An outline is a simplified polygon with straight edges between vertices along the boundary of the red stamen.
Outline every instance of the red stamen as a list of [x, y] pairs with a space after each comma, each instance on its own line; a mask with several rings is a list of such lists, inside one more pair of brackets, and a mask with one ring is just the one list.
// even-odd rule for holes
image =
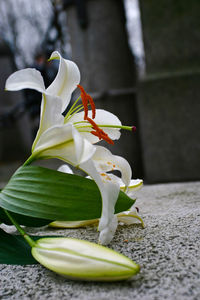
[[88, 115], [88, 102], [87, 95], [84, 89], [81, 85], [77, 85], [77, 86], [81, 91], [81, 97], [84, 110], [84, 120], [86, 120]]
[[115, 145], [114, 144], [113, 140], [108, 137], [108, 135], [104, 136], [102, 136], [103, 141], [104, 140], [109, 144]]
[[100, 139], [101, 139], [99, 135], [96, 131], [91, 131], [90, 133], [98, 137], [100, 141]]
[[92, 113], [92, 117], [94, 120], [96, 113], [96, 111], [94, 102], [92, 98], [89, 94], [87, 94], [83, 87], [81, 85], [77, 85], [77, 86], [81, 91], [81, 97], [84, 109], [85, 114], [84, 116], [84, 120], [86, 120], [88, 115], [88, 100], [90, 104], [91, 105]]
[[110, 144], [114, 144], [113, 140], [109, 138], [109, 137], [103, 130], [99, 128], [97, 124], [91, 119], [88, 117], [87, 119], [90, 123], [91, 124], [93, 129], [96, 129], [93, 131], [91, 131], [91, 133], [99, 138], [99, 140], [103, 139], [104, 140], [108, 143]]
[[93, 129], [97, 130], [96, 131], [99, 135], [100, 136], [103, 131], [104, 130], [101, 130], [98, 126], [91, 118], [87, 117], [87, 119], [90, 123], [92, 125]]
[[[103, 139], [104, 140], [110, 144], [114, 144], [113, 140], [109, 138], [109, 137], [103, 130], [99, 128], [97, 124], [92, 120], [93, 119], [94, 119], [96, 114], [96, 110], [94, 102], [91, 96], [85, 92], [84, 88], [80, 85], [77, 85], [81, 92], [81, 97], [84, 110], [84, 120], [87, 120], [91, 124], [93, 129], [94, 129], [91, 133], [99, 138], [99, 140]], [[92, 119], [91, 118], [88, 117], [88, 102], [90, 103], [92, 111]]]
[[94, 102], [92, 97], [88, 94], [87, 93], [88, 99], [89, 101], [91, 106], [92, 112], [92, 119], [94, 119], [96, 114], [96, 111]]

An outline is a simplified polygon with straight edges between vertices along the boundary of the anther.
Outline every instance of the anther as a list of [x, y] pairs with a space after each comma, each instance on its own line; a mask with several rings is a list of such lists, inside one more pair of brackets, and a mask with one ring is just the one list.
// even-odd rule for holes
[[96, 115], [96, 111], [94, 102], [92, 97], [88, 94], [87, 93], [88, 99], [89, 101], [91, 106], [92, 112], [92, 119], [94, 119]]
[[84, 110], [84, 120], [86, 120], [88, 115], [88, 104], [87, 95], [84, 89], [81, 85], [77, 85], [77, 86], [81, 91], [81, 97]]
[[88, 116], [88, 102], [90, 103], [92, 111], [92, 119], [94, 119], [96, 114], [96, 111], [94, 102], [92, 98], [89, 94], [87, 94], [83, 87], [81, 85], [77, 85], [77, 86], [81, 91], [81, 97], [84, 109], [85, 114], [84, 115], [84, 120], [86, 120]]
[[[96, 114], [96, 110], [94, 102], [91, 96], [85, 92], [84, 88], [80, 85], [77, 85], [81, 92], [81, 97], [84, 110], [84, 120], [87, 120], [91, 124], [93, 129], [94, 129], [91, 133], [99, 138], [99, 140], [103, 139], [104, 140], [110, 144], [114, 144], [113, 140], [109, 138], [109, 136], [92, 120], [93, 118], [94, 119]], [[92, 111], [92, 115], [92, 119], [90, 118], [88, 116], [88, 102], [90, 103]]]
[[98, 126], [91, 118], [87, 117], [87, 119], [90, 123], [91, 124], [93, 129], [95, 130], [90, 133], [100, 138], [99, 139], [99, 140], [103, 139], [104, 140], [108, 143], [110, 144], [114, 144], [113, 140], [109, 138], [109, 137], [103, 130], [98, 127]]

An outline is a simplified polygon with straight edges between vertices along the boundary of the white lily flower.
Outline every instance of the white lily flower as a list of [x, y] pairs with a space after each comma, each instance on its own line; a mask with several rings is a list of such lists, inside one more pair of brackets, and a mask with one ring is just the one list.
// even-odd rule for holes
[[[6, 90], [14, 91], [24, 89], [33, 89], [42, 93], [41, 111], [40, 124], [38, 132], [32, 147], [32, 159], [41, 158], [48, 158], [55, 157], [63, 160], [75, 166], [88, 160], [94, 154], [95, 150], [91, 143], [99, 142], [100, 136], [95, 136], [96, 132], [92, 124], [103, 120], [100, 125], [103, 127], [107, 124], [105, 131], [101, 130], [105, 136], [111, 143], [113, 139], [118, 139], [120, 136], [121, 121], [114, 115], [104, 110], [96, 110], [93, 101], [90, 96], [86, 93], [80, 85], [82, 99], [88, 98], [93, 105], [92, 111], [87, 111], [87, 118], [84, 119], [84, 112], [79, 112], [84, 106], [74, 104], [65, 117], [62, 115], [70, 101], [72, 93], [80, 82], [80, 73], [76, 64], [71, 61], [63, 59], [59, 53], [55, 50], [52, 54], [50, 59], [59, 59], [59, 69], [56, 77], [49, 87], [45, 90], [44, 82], [40, 72], [34, 69], [29, 68], [17, 71], [10, 76], [6, 82]], [[87, 103], [84, 108], [86, 111]]]
[[47, 268], [61, 275], [70, 279], [96, 281], [114, 281], [127, 279], [138, 273], [141, 267], [127, 257], [112, 250], [97, 244], [81, 240], [70, 238], [41, 238], [35, 242], [32, 248], [32, 255], [38, 262]]
[[80, 73], [76, 64], [71, 61], [63, 59], [58, 52], [53, 52], [51, 58], [58, 59], [60, 60], [58, 74], [50, 86], [46, 90], [45, 88], [43, 79], [39, 71], [30, 68], [18, 71], [12, 74], [6, 81], [6, 89], [12, 91], [27, 88], [36, 90], [42, 93], [41, 111], [40, 124], [38, 132], [32, 147], [32, 159], [43, 158], [57, 157], [76, 166], [76, 165], [89, 159], [95, 151], [95, 147], [92, 146], [91, 143], [81, 136], [80, 132], [74, 127], [72, 123], [65, 123], [65, 119], [62, 114], [66, 107], [69, 103], [72, 93], [77, 86], [80, 80]]
[[[25, 164], [28, 164], [34, 160], [40, 158], [57, 158], [62, 160], [85, 171], [90, 176], [94, 179], [101, 193], [102, 199], [102, 214], [99, 225], [100, 235], [100, 242], [105, 244], [110, 241], [116, 229], [117, 225], [114, 216], [114, 209], [118, 196], [120, 188], [119, 184], [115, 183], [104, 173], [113, 170], [120, 170], [122, 174], [122, 180], [126, 187], [129, 185], [131, 177], [131, 169], [127, 161], [121, 157], [113, 155], [103, 147], [91, 145], [102, 139], [113, 145], [113, 140], [120, 138], [120, 129], [135, 131], [135, 126], [123, 126], [118, 118], [114, 115], [104, 110], [96, 110], [93, 100], [84, 90], [79, 84], [80, 78], [80, 73], [76, 64], [68, 60], [63, 59], [59, 53], [55, 50], [52, 54], [50, 59], [59, 59], [59, 69], [56, 77], [49, 87], [45, 89], [44, 82], [40, 72], [34, 69], [26, 69], [15, 72], [6, 80], [6, 89], [14, 91], [28, 88], [36, 90], [42, 93], [41, 113], [40, 124], [38, 132], [32, 147], [32, 155]], [[77, 85], [81, 92], [82, 105], [78, 105], [79, 97], [65, 116], [62, 115], [69, 103], [72, 93]], [[91, 111], [88, 110], [88, 105], [91, 105]]]
[[[135, 218], [139, 220], [144, 227], [143, 221], [133, 206], [131, 210], [119, 213], [114, 216], [114, 210], [120, 187], [122, 190], [126, 189], [126, 193], [133, 198], [134, 196], [133, 191], [138, 189], [143, 185], [143, 181], [138, 179], [136, 180], [130, 180], [131, 176], [131, 169], [128, 163], [124, 158], [117, 156], [112, 155], [110, 151], [100, 146], [96, 146], [97, 149], [91, 160], [84, 163], [83, 169], [94, 178], [102, 194], [102, 212], [101, 219], [86, 220], [70, 222], [64, 221], [56, 221], [51, 223], [50, 226], [55, 227], [70, 228], [81, 227], [95, 224], [99, 226], [100, 233], [99, 240], [101, 244], [105, 244], [109, 243], [112, 239], [117, 228], [118, 222], [122, 222], [125, 224], [130, 224], [134, 223]], [[121, 178], [106, 172], [117, 170], [121, 171], [122, 176]], [[62, 166], [58, 169], [63, 172], [71, 172], [67, 166]]]

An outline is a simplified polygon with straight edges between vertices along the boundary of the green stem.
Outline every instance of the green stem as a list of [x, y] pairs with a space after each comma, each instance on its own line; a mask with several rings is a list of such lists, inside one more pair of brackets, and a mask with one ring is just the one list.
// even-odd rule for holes
[[17, 229], [19, 232], [30, 246], [33, 247], [34, 247], [36, 243], [35, 242], [35, 241], [31, 239], [29, 235], [27, 235], [27, 234], [20, 226], [16, 221], [7, 210], [4, 209], [4, 211], [7, 216], [12, 223]]
[[132, 126], [128, 126], [118, 125], [108, 125], [98, 124], [99, 127], [116, 128], [119, 128], [120, 129], [132, 131]]

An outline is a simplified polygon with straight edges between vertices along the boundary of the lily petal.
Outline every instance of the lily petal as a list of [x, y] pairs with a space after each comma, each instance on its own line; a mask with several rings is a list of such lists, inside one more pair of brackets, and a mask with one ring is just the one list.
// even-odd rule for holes
[[[49, 227], [60, 228], [78, 228], [90, 226], [98, 226], [99, 220], [100, 219], [89, 219], [91, 220], [73, 221], [56, 221], [52, 222], [48, 225]], [[118, 222], [128, 225], [135, 224], [137, 221], [138, 220], [140, 221], [143, 228], [145, 227], [144, 223], [142, 219], [135, 208], [130, 210], [119, 213], [115, 215], [117, 218]], [[114, 219], [112, 224], [114, 225], [109, 226], [108, 230], [108, 236], [110, 236], [112, 232], [112, 234], [111, 239], [109, 238], [110, 241], [112, 238], [113, 234], [114, 236], [115, 229], [114, 231], [115, 226]], [[103, 235], [106, 235], [106, 233], [106, 229], [105, 229], [102, 234]], [[105, 236], [105, 240], [106, 239], [108, 238]]]
[[109, 171], [118, 170], [121, 172], [122, 176], [121, 178], [123, 182], [126, 186], [130, 186], [129, 185], [131, 178], [132, 173], [131, 168], [127, 160], [122, 157], [114, 155], [107, 149], [101, 146], [96, 146], [96, 151], [93, 157], [94, 162], [97, 169], [100, 173], [109, 172]]
[[[126, 189], [126, 193], [127, 193], [129, 197], [134, 198], [135, 198], [135, 192], [139, 190], [142, 186], [143, 184], [143, 180], [139, 179], [132, 179], [129, 184], [127, 191]], [[114, 182], [115, 182], [115, 183], [120, 185], [120, 189], [123, 190], [124, 190], [126, 186], [125, 185], [122, 180], [122, 179], [117, 176], [113, 174], [109, 174], [109, 178]]]
[[49, 94], [57, 96], [61, 98], [62, 102], [62, 112], [65, 110], [68, 105], [70, 101], [72, 92], [75, 90], [80, 81], [80, 72], [76, 64], [73, 62], [62, 58], [58, 51], [54, 51], [51, 55], [50, 59], [59, 59], [60, 63], [59, 64], [59, 69], [56, 77], [49, 87], [47, 88], [46, 92]]
[[76, 166], [88, 159], [94, 154], [96, 148], [84, 139], [81, 136], [77, 130], [70, 123], [65, 125], [58, 125], [50, 128], [43, 133], [40, 137], [35, 146], [34, 150], [33, 155], [37, 156], [38, 154], [40, 157], [47, 158], [54, 157], [65, 161], [75, 166]]
[[112, 220], [107, 227], [106, 227], [100, 232], [99, 239], [100, 243], [104, 245], [108, 244], [112, 239], [114, 235], [118, 224], [118, 220], [116, 215], [114, 215]]
[[55, 221], [51, 222], [48, 226], [50, 227], [61, 228], [76, 228], [85, 227], [91, 225], [97, 225], [99, 223], [99, 219], [89, 219], [91, 220], [74, 221]]
[[29, 68], [21, 70], [15, 72], [11, 75], [10, 75], [6, 81], [5, 90], [15, 91], [23, 89], [33, 89], [38, 91], [39, 92], [44, 93], [45, 91], [45, 87], [43, 79], [40, 72], [33, 68]]
[[[111, 240], [114, 234], [114, 227], [112, 227], [112, 236], [111, 238], [111, 233], [109, 229], [113, 220], [114, 214], [114, 210], [116, 202], [118, 197], [119, 191], [119, 186], [111, 182], [106, 182], [105, 184], [102, 180], [100, 175], [97, 170], [93, 161], [93, 159], [91, 159], [86, 162], [80, 165], [80, 168], [83, 170], [93, 178], [97, 185], [100, 191], [102, 198], [102, 212], [99, 224], [99, 228], [100, 232], [103, 231], [103, 233], [100, 237], [99, 241], [103, 244], [107, 243]], [[106, 232], [108, 233], [109, 231], [109, 237], [108, 235], [106, 239]], [[108, 231], [104, 230], [104, 229], [108, 228]], [[115, 228], [116, 229], [117, 225]]]
[[71, 174], [73, 174], [73, 172], [71, 168], [67, 165], [65, 164], [61, 165], [57, 170], [60, 172]]
[[62, 125], [64, 122], [64, 116], [61, 114], [62, 104], [59, 98], [57, 97], [46, 94], [43, 94], [42, 98], [40, 114], [40, 125], [34, 142], [32, 147], [32, 151], [34, 151], [36, 145], [38, 140], [43, 132], [45, 132], [47, 129], [56, 125]]
[[118, 219], [118, 221], [124, 223], [122, 224], [130, 225], [136, 223], [135, 220], [139, 220], [140, 221], [143, 228], [145, 227], [144, 224], [143, 220], [142, 219], [139, 215], [135, 207], [131, 208], [131, 210], [125, 211], [120, 213], [116, 215]]
[[[136, 197], [136, 193], [143, 185], [143, 180], [139, 179], [133, 179], [135, 180], [131, 180], [128, 188], [127, 193], [129, 197], [134, 198]], [[125, 186], [121, 186], [120, 188], [125, 188]]]

